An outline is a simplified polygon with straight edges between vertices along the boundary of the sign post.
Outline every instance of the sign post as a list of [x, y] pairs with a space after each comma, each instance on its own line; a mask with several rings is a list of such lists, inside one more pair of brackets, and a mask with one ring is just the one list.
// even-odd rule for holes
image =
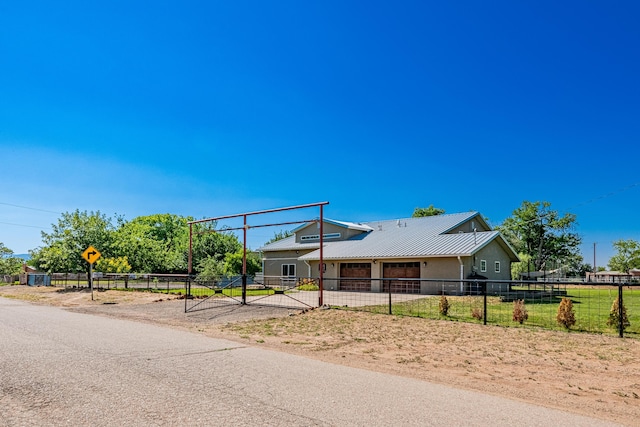
[[90, 266], [89, 275], [89, 283], [91, 291], [91, 297], [92, 301], [94, 300], [93, 289], [93, 264], [100, 258], [101, 254], [99, 251], [92, 246], [90, 246], [82, 253], [82, 257], [88, 262]]

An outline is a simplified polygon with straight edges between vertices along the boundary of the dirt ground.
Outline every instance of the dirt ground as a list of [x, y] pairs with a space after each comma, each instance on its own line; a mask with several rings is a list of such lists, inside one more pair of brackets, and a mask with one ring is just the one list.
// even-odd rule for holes
[[0, 296], [28, 301], [33, 303], [60, 306], [75, 311], [157, 324], [313, 358], [329, 362], [394, 374], [507, 397], [617, 422], [626, 425], [637, 425], [640, 418], [640, 341], [626, 338], [515, 327], [511, 328], [445, 321], [438, 321], [354, 312], [331, 309], [319, 309], [303, 312], [278, 308], [230, 305], [188, 314], [184, 313], [184, 301], [156, 293], [109, 291], [91, 293], [87, 290], [66, 290], [49, 287], [0, 286]]

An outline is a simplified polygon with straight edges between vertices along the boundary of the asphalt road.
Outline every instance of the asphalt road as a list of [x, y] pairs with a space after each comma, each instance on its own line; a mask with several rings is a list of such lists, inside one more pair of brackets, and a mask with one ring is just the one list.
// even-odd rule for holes
[[506, 399], [405, 378], [330, 364], [291, 355], [244, 346], [237, 343], [152, 325], [70, 312], [58, 308], [32, 305], [22, 302], [0, 298], [0, 426], [9, 426], [366, 426], [386, 425], [447, 426], [602, 426], [614, 424]]

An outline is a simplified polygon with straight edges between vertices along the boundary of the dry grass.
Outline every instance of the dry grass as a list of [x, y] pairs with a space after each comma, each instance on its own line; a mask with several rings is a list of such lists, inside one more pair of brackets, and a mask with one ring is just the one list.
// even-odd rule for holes
[[509, 328], [463, 323], [388, 316], [337, 310], [317, 310], [302, 315], [275, 319], [228, 324], [222, 328], [226, 336], [232, 334], [245, 341], [278, 350], [309, 356], [323, 360], [461, 387], [505, 396], [628, 424], [635, 425], [640, 413], [640, 341], [616, 337], [521, 328]]

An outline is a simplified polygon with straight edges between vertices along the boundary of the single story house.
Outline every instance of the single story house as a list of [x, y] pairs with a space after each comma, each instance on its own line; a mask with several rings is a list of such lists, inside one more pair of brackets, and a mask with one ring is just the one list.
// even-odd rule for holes
[[[394, 292], [426, 294], [436, 294], [442, 291], [442, 285], [428, 281], [386, 281], [382, 279], [421, 279], [460, 280], [472, 277], [483, 276], [490, 280], [511, 280], [511, 263], [520, 261], [516, 253], [498, 231], [493, 230], [477, 211], [424, 217], [357, 223], [323, 219], [323, 273], [325, 289], [358, 291], [385, 292], [391, 287]], [[320, 223], [316, 221], [305, 224], [295, 229], [292, 236], [270, 243], [259, 249], [263, 253], [263, 276], [294, 280], [298, 278], [318, 278], [320, 258], [319, 233]], [[494, 283], [490, 291], [508, 290], [508, 284]]]
[[595, 273], [589, 272], [586, 273], [586, 281], [589, 282], [617, 283], [625, 283], [630, 281], [637, 280], [640, 272], [640, 271], [633, 269], [628, 273], [616, 271], [599, 271]]

